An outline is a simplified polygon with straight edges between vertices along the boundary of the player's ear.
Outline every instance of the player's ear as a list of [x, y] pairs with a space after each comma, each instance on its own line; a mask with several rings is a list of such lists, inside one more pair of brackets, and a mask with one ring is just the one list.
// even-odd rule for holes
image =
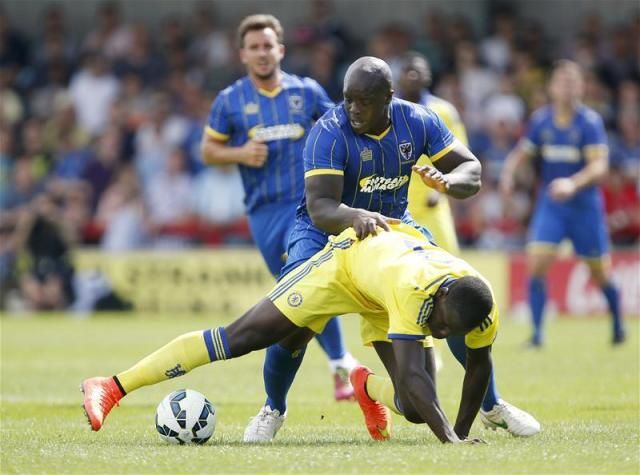
[[445, 297], [447, 296], [449, 292], [449, 288], [447, 287], [440, 287], [436, 293], [435, 296], [436, 298], [440, 298]]
[[281, 59], [283, 58], [286, 52], [286, 48], [285, 45], [280, 43], [279, 46], [280, 55]]
[[386, 102], [387, 105], [390, 104], [391, 101], [393, 97], [393, 95], [395, 91], [392, 89], [391, 88], [387, 97]]

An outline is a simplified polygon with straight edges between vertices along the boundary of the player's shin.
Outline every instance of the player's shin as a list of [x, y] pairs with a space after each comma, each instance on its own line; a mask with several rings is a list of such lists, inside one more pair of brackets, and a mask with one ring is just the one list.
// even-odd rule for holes
[[370, 374], [366, 382], [366, 391], [370, 398], [383, 404], [397, 414], [401, 415], [403, 414], [399, 407], [399, 403], [397, 400], [394, 388], [391, 379], [387, 377], [382, 377], [375, 374]]
[[221, 327], [200, 331], [196, 331], [184, 334], [176, 338], [161, 348], [141, 360], [129, 369], [116, 375], [116, 379], [122, 389], [127, 393], [139, 388], [183, 375], [195, 368], [213, 361], [227, 359], [231, 357], [225, 329]]

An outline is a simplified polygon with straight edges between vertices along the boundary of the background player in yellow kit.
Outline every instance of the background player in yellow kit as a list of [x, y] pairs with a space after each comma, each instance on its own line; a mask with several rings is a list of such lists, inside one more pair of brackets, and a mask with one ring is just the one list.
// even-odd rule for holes
[[[434, 111], [442, 120], [458, 141], [468, 147], [468, 140], [465, 127], [455, 107], [447, 101], [432, 94], [428, 89], [431, 84], [431, 72], [429, 64], [425, 56], [416, 52], [408, 52], [403, 57], [401, 65], [401, 73], [397, 84], [396, 95], [406, 100], [423, 105]], [[438, 246], [455, 255], [459, 254], [459, 248], [454, 223], [447, 196], [442, 194], [430, 187], [425, 186], [420, 179], [413, 179], [409, 181], [408, 200], [408, 208], [415, 221], [428, 229], [432, 234]], [[417, 162], [418, 166], [433, 165], [425, 154]]]
[[[83, 381], [84, 407], [93, 430], [100, 430], [106, 416], [124, 395], [141, 387], [163, 381], [210, 362], [237, 357], [265, 347], [305, 327], [311, 332], [319, 332], [334, 314], [359, 313], [372, 324], [371, 340], [376, 348], [390, 348], [378, 352], [392, 379], [379, 381], [382, 392], [397, 392], [396, 410], [402, 410], [409, 421], [427, 424], [442, 442], [459, 443], [467, 437], [486, 390], [492, 368], [490, 352], [497, 331], [498, 315], [490, 288], [472, 267], [430, 243], [421, 233], [407, 225], [398, 224], [389, 233], [379, 229], [376, 235], [359, 241], [352, 227], [331, 239], [324, 249], [283, 278], [270, 294], [240, 318], [227, 326], [184, 334], [139, 362], [130, 369], [108, 378], [95, 377]], [[425, 365], [424, 339], [431, 336], [438, 338], [464, 334], [469, 350], [460, 408], [455, 426], [451, 426], [439, 404], [435, 391], [434, 376]], [[386, 418], [375, 419], [375, 430], [384, 438], [388, 438], [390, 427]], [[377, 341], [388, 338], [392, 343]]]

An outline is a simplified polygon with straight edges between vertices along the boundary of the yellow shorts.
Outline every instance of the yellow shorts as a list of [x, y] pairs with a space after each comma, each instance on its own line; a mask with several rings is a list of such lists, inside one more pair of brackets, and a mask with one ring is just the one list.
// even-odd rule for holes
[[308, 327], [318, 334], [322, 331], [330, 319], [335, 316], [350, 313], [365, 313], [369, 311], [377, 311], [352, 286], [344, 269], [341, 265], [341, 253], [325, 246], [325, 249], [308, 261], [292, 271], [283, 278], [267, 296], [281, 312], [296, 325], [300, 327]]

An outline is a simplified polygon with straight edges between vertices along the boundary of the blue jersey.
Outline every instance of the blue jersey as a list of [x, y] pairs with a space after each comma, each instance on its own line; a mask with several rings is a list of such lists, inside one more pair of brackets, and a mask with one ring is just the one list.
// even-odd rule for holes
[[260, 139], [268, 145], [268, 158], [262, 168], [239, 166], [245, 193], [245, 202], [249, 214], [261, 205], [283, 202], [298, 202], [304, 192], [302, 152], [307, 134], [313, 123], [334, 105], [322, 87], [314, 80], [283, 73], [280, 87], [273, 91], [266, 91], [256, 87], [249, 77], [244, 77], [220, 92], [213, 103], [205, 132], [215, 139], [226, 142], [232, 146], [241, 146], [251, 138]]
[[[570, 123], [565, 125], [557, 125], [554, 119], [554, 112], [552, 106], [545, 106], [535, 112], [531, 117], [526, 137], [523, 141], [524, 148], [532, 155], [537, 155], [541, 157], [541, 178], [543, 186], [542, 199], [552, 200], [548, 195], [548, 184], [556, 178], [568, 177], [582, 170], [586, 166], [585, 151], [591, 147], [607, 147], [607, 137], [601, 117], [593, 110], [581, 104], [577, 109]], [[565, 207], [595, 205], [601, 201], [599, 190], [595, 184], [580, 191], [573, 197], [562, 205], [557, 205]]]
[[[305, 177], [321, 174], [339, 175], [344, 177], [344, 186], [341, 202], [351, 207], [375, 211], [389, 217], [402, 218], [406, 212], [408, 184], [412, 171], [412, 167], [421, 155], [426, 154], [434, 163], [454, 147], [454, 137], [438, 115], [423, 106], [399, 99], [393, 98], [390, 107], [391, 126], [378, 136], [369, 134], [358, 135], [353, 131], [343, 104], [338, 105], [324, 115], [313, 127], [307, 139], [303, 154], [304, 158]], [[304, 198], [298, 210], [298, 217], [312, 227]]]

